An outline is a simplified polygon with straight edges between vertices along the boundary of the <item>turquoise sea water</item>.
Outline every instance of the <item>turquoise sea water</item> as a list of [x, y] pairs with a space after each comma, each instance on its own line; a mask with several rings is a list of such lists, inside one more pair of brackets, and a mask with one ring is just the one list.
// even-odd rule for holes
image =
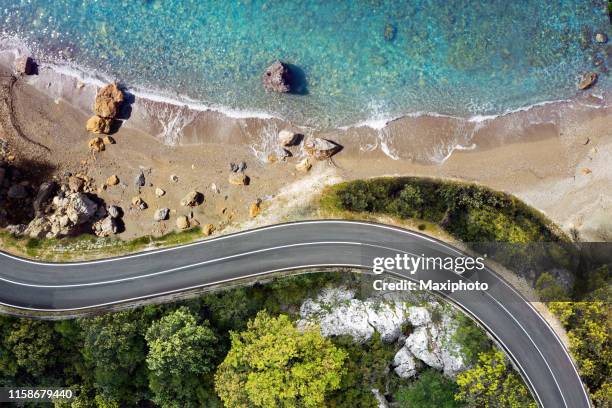
[[[276, 114], [299, 123], [324, 127], [354, 124], [373, 118], [390, 117], [419, 112], [433, 112], [464, 116], [494, 114], [549, 100], [568, 98], [576, 94], [577, 74], [588, 70], [601, 72], [600, 87], [610, 87], [610, 80], [605, 71], [612, 54], [610, 44], [595, 44], [592, 35], [597, 32], [611, 33], [605, 0], [469, 0], [459, 1], [437, 0], [255, 0], [233, 1], [185, 0], [107, 0], [87, 1], [65, 0], [0, 0], [0, 21], [5, 35], [15, 35], [27, 41], [38, 57], [68, 60], [83, 67], [113, 76], [130, 86], [186, 95], [207, 105]], [[302, 94], [285, 95], [265, 94], [260, 83], [260, 74], [276, 57], [296, 65], [305, 78]], [[604, 59], [603, 67], [594, 68], [593, 57]]]

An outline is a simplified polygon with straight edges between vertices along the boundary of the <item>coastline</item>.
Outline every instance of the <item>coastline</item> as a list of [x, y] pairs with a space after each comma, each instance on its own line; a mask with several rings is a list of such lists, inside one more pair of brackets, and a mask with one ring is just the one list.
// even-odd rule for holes
[[[336, 180], [373, 177], [384, 175], [416, 175], [458, 179], [479, 183], [514, 194], [545, 213], [567, 231], [573, 228], [582, 229], [585, 239], [609, 240], [612, 222], [607, 215], [612, 207], [612, 197], [605, 196], [606, 186], [612, 185], [612, 171], [607, 169], [606, 158], [612, 157], [612, 111], [610, 95], [595, 88], [570, 100], [545, 102], [499, 115], [463, 118], [431, 113], [411, 114], [389, 121], [382, 119], [372, 125], [323, 130], [297, 126], [271, 115], [239, 112], [233, 116], [205, 107], [127, 89], [134, 97], [127, 119], [117, 134], [123, 155], [107, 152], [111, 157], [107, 164], [100, 156], [94, 164], [98, 179], [109, 172], [104, 166], [126, 167], [131, 173], [140, 168], [155, 168], [161, 179], [171, 172], [184, 171], [178, 163], [190, 164], [192, 169], [207, 169], [214, 174], [209, 181], [218, 184], [229, 162], [239, 157], [248, 161], [254, 179], [263, 183], [256, 188], [239, 192], [231, 199], [233, 206], [242, 207], [231, 222], [249, 219], [243, 212], [249, 201], [276, 196], [286, 184], [300, 181], [304, 177], [286, 166], [305, 154], [301, 149], [289, 163], [269, 163], [266, 157], [279, 151], [276, 135], [281, 129], [290, 129], [310, 136], [327, 138], [345, 146], [330, 164], [318, 162], [309, 178], [321, 173]], [[55, 119], [66, 123], [52, 125], [54, 133], [60, 128], [67, 142], [84, 152], [88, 138], [84, 126], [97, 90], [106, 80], [72, 76], [75, 72], [58, 70], [56, 66], [41, 64], [38, 75], [21, 78], [15, 90], [25, 118], [29, 109], [38, 113], [30, 119], [34, 128], [50, 126], [49, 114], [41, 115], [47, 108], [54, 111]], [[126, 239], [151, 232], [149, 223], [138, 213], [133, 222], [126, 223]], [[228, 203], [216, 203], [216, 207], [200, 215], [223, 223], [217, 211]], [[126, 199], [127, 191], [117, 195], [106, 192], [116, 204]], [[3, 52], [0, 62], [6, 72], [12, 61]], [[185, 176], [191, 185], [204, 184], [194, 176]], [[59, 161], [58, 169], [75, 168], [74, 164]], [[62, 140], [53, 140], [52, 144], [62, 145]]]

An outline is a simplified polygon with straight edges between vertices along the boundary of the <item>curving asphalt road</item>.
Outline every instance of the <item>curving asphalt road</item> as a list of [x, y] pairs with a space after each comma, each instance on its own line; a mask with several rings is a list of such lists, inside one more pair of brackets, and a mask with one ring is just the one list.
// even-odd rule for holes
[[[15, 308], [39, 311], [67, 311], [126, 302], [282, 271], [313, 267], [330, 267], [339, 266], [371, 269], [374, 257], [392, 257], [399, 253], [430, 256], [465, 256], [461, 252], [441, 242], [417, 233], [390, 226], [362, 222], [325, 220], [282, 224], [238, 233], [182, 246], [96, 261], [73, 263], [47, 263], [31, 261], [0, 252], [0, 303]], [[462, 280], [486, 282], [490, 287], [485, 292], [438, 292], [480, 322], [505, 350], [529, 386], [540, 406], [547, 408], [589, 408], [590, 403], [570, 356], [548, 324], [516, 291], [489, 269], [466, 272], [460, 275], [444, 269], [420, 271], [413, 275], [393, 272], [402, 279], [458, 282]]]

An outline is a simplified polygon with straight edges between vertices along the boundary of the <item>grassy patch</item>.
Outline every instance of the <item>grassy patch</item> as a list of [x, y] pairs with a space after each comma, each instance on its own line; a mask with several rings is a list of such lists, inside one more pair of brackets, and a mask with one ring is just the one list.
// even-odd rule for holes
[[58, 239], [41, 239], [16, 237], [5, 231], [0, 231], [0, 242], [5, 250], [18, 255], [42, 260], [55, 261], [67, 261], [81, 259], [93, 259], [102, 257], [117, 256], [153, 248], [178, 245], [188, 243], [203, 237], [202, 230], [198, 227], [179, 232], [173, 232], [160, 236], [145, 236], [126, 241], [116, 238], [102, 238], [91, 235], [83, 235]]

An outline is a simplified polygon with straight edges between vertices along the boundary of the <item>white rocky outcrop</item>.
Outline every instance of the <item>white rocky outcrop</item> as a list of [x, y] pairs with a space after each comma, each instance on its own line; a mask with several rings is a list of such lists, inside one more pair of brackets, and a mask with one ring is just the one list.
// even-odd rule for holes
[[[404, 343], [395, 356], [392, 365], [397, 375], [403, 378], [413, 377], [421, 363], [444, 372], [448, 376], [453, 377], [459, 372], [466, 369], [466, 364], [462, 357], [461, 346], [452, 340], [457, 327], [451, 312], [446, 310], [437, 302], [431, 301], [423, 306], [409, 306], [401, 299], [370, 298], [362, 301], [354, 298], [354, 292], [343, 288], [324, 289], [316, 299], [308, 299], [301, 305], [298, 328], [318, 323], [322, 335], [327, 336], [349, 335], [359, 342], [366, 342], [378, 331], [382, 340], [389, 343], [397, 341]], [[433, 322], [431, 310], [438, 309], [441, 318]], [[407, 325], [413, 329], [407, 338], [401, 330]]]
[[79, 227], [92, 221], [96, 215], [99, 206], [94, 202], [84, 193], [71, 193], [64, 196], [62, 194], [54, 197], [52, 201], [52, 207], [49, 215], [39, 216], [33, 219], [29, 224], [23, 234], [37, 238], [50, 238], [70, 235], [76, 231]]

